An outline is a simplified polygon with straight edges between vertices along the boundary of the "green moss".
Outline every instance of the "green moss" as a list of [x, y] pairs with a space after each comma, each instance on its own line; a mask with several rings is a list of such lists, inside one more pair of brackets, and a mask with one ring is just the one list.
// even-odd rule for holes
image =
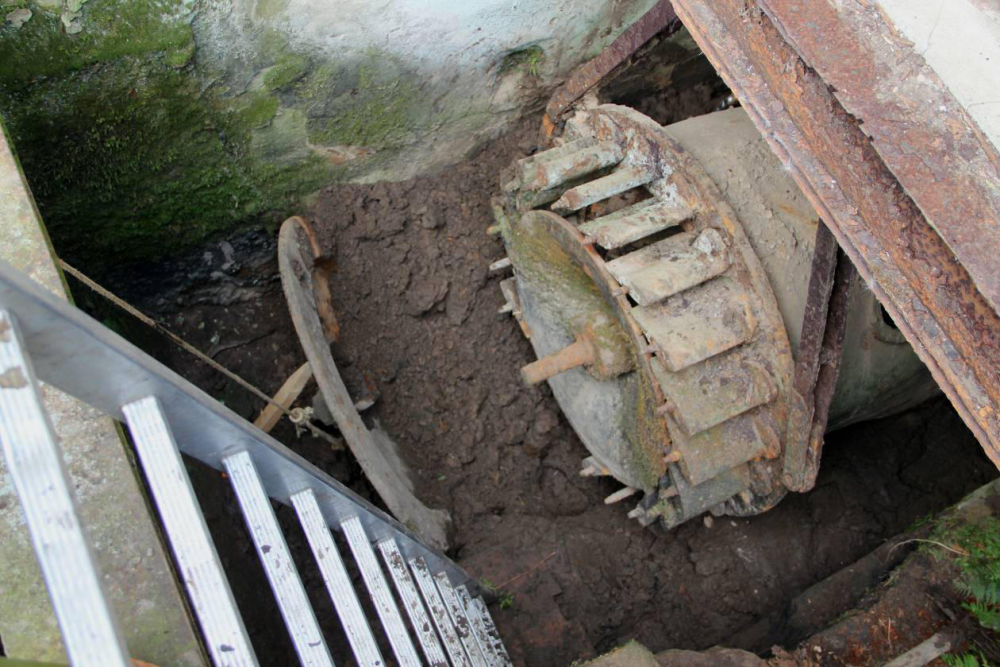
[[334, 63], [327, 62], [316, 66], [297, 87], [297, 93], [302, 99], [311, 100], [325, 98], [325, 93], [331, 90], [335, 87], [341, 67]]
[[180, 240], [196, 242], [220, 227], [233, 223], [246, 202], [260, 198], [247, 175], [218, 167], [228, 162], [225, 148], [204, 105], [199, 103], [188, 81], [174, 70], [162, 66], [150, 68], [128, 59], [13, 95], [9, 103], [11, 131], [42, 212], [62, 254], [97, 258], [113, 255], [149, 258], [175, 248]]
[[515, 50], [506, 54], [501, 62], [499, 73], [501, 76], [512, 73], [519, 72], [525, 73], [533, 77], [539, 77], [540, 69], [545, 59], [545, 51], [539, 46], [533, 45], [527, 47]]
[[[414, 77], [406, 73], [398, 62], [378, 52], [370, 52], [366, 60], [357, 65], [354, 86], [335, 99], [329, 110], [322, 117], [312, 119], [310, 126], [310, 139], [314, 144], [362, 146], [379, 149], [400, 145], [415, 128], [421, 105], [430, 103], [421, 99]], [[327, 86], [332, 74], [327, 70]], [[323, 87], [314, 83], [314, 89]]]
[[264, 126], [274, 118], [280, 106], [278, 98], [272, 95], [249, 93], [234, 99], [227, 108], [227, 117], [231, 130], [242, 133]]
[[252, 95], [232, 100], [209, 100], [201, 95], [196, 81], [168, 65], [126, 58], [8, 94], [3, 101], [14, 140], [43, 215], [61, 253], [84, 265], [99, 265], [114, 257], [129, 261], [160, 258], [273, 212], [285, 211], [306, 188], [317, 188], [327, 172], [320, 160], [304, 160], [295, 165], [258, 165], [251, 150], [251, 129], [269, 123], [279, 108], [274, 96]]
[[653, 389], [645, 373], [627, 373], [636, 367], [635, 352], [615, 312], [594, 281], [573, 257], [563, 249], [556, 237], [541, 220], [538, 213], [507, 217], [506, 212], [501, 211], [498, 216], [509, 256], [518, 269], [520, 279], [530, 284], [535, 299], [545, 304], [544, 310], [554, 314], [563, 330], [571, 337], [586, 333], [599, 350], [602, 357], [600, 362], [589, 367], [589, 371], [596, 379], [619, 382], [624, 404], [619, 413], [622, 421], [620, 427], [630, 445], [629, 454], [621, 463], [631, 476], [636, 478], [646, 490], [655, 489], [660, 477], [665, 471], [663, 460], [663, 443], [668, 441], [664, 420], [653, 413]]
[[187, 44], [166, 55], [166, 62], [169, 66], [177, 68], [185, 67], [193, 61], [196, 47], [193, 40]]
[[[0, 27], [0, 105], [38, 202], [60, 253], [96, 273], [109, 261], [127, 262], [160, 258], [245, 224], [268, 221], [296, 207], [304, 193], [319, 187], [333, 173], [328, 164], [312, 155], [306, 145], [305, 120], [299, 121], [298, 144], [272, 142], [266, 154], [255, 149], [254, 134], [275, 123], [281, 105], [277, 94], [259, 91], [230, 96], [225, 81], [212, 85], [194, 67], [195, 42], [184, 14], [189, 3], [173, 0], [89, 0], [83, 7], [83, 32], [71, 37], [62, 29], [58, 13], [41, 10], [21, 30]], [[273, 54], [267, 57], [275, 64], [264, 79], [277, 89], [299, 79], [309, 66], [304, 57]], [[275, 49], [288, 47], [272, 38]]]
[[301, 55], [290, 53], [283, 53], [275, 64], [266, 70], [263, 76], [263, 87], [267, 90], [275, 90], [283, 88], [299, 80], [309, 71], [309, 60]]
[[83, 6], [82, 24], [84, 30], [76, 35], [65, 34], [59, 14], [39, 9], [30, 21], [18, 30], [5, 23], [0, 26], [0, 82], [7, 86], [42, 77], [58, 76], [97, 63], [157, 52], [172, 53], [188, 48], [194, 42], [191, 29], [187, 22], [178, 18], [188, 12], [188, 3], [183, 0], [92, 0]]
[[628, 441], [632, 446], [631, 470], [643, 481], [645, 490], [655, 489], [661, 476], [666, 472], [667, 467], [663, 460], [663, 443], [669, 441], [665, 423], [662, 417], [655, 414], [651, 406], [655, 405], [653, 389], [646, 375], [642, 373], [636, 373], [631, 376], [635, 384], [634, 391], [624, 392], [628, 404], [621, 413], [626, 418], [622, 427]]

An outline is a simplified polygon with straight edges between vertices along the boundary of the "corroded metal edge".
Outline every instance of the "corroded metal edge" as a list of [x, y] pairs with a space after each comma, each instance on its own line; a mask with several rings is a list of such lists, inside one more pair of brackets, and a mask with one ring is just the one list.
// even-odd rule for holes
[[795, 370], [789, 415], [785, 436], [784, 484], [790, 489], [798, 491], [805, 490], [801, 480], [805, 466], [811, 428], [815, 418], [816, 401], [814, 392], [818, 379], [834, 284], [839, 250], [833, 235], [823, 223], [817, 226], [815, 247], [811, 267], [801, 335], [797, 350]]
[[798, 54], [759, 6], [739, 0], [674, 0], [678, 15], [725, 81], [731, 87], [758, 128], [832, 231], [859, 271], [994, 461], [1000, 466], [1000, 422], [997, 415], [1000, 396], [1000, 318], [975, 285], [968, 272], [909, 197], [854, 118], [845, 110], [828, 85]]
[[1000, 155], [947, 86], [908, 40], [899, 35], [877, 3], [789, 0], [760, 0], [760, 5], [781, 35], [834, 91], [834, 96], [863, 126], [877, 152], [936, 231], [957, 256], [986, 300], [1000, 313], [1000, 272], [996, 271], [995, 254], [1000, 244]]
[[801, 488], [807, 490], [815, 486], [819, 468], [830, 409], [836, 389], [851, 300], [851, 289], [856, 279], [856, 270], [842, 249], [838, 254], [832, 294], [830, 300], [817, 377], [813, 391], [814, 411], [804, 466], [798, 480]]
[[829, 411], [837, 381], [850, 301], [850, 288], [854, 274], [853, 266], [840, 249], [828, 227], [822, 223], [817, 226], [816, 242], [800, 341], [797, 352], [793, 395], [785, 438], [784, 484], [792, 491], [806, 492], [815, 485]]
[[669, 0], [661, 0], [616, 39], [596, 57], [577, 67], [566, 81], [555, 91], [546, 107], [546, 116], [548, 123], [554, 122], [579, 99], [595, 86], [616, 67], [628, 58], [653, 37], [660, 32], [666, 29], [676, 30], [679, 26], [676, 14]]

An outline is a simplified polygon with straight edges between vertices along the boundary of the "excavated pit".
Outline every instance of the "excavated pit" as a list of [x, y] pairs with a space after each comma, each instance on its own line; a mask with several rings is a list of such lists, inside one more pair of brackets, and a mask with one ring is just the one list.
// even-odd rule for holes
[[[365, 420], [377, 419], [400, 446], [424, 503], [451, 511], [455, 528], [450, 556], [501, 591], [492, 613], [517, 664], [567, 665], [635, 639], [654, 651], [672, 648], [703, 649], [726, 641], [780, 611], [800, 592], [877, 548], [882, 542], [997, 476], [997, 471], [946, 400], [939, 397], [903, 414], [829, 434], [816, 488], [806, 494], [791, 494], [772, 511], [748, 519], [694, 520], [669, 533], [644, 529], [602, 499], [621, 487], [617, 482], [577, 476], [587, 452], [563, 417], [547, 386], [524, 388], [518, 370], [535, 357], [513, 317], [496, 312], [504, 303], [498, 284], [510, 271], [491, 274], [486, 267], [504, 255], [502, 243], [485, 232], [492, 221], [490, 202], [505, 166], [539, 149], [539, 118], [534, 116], [461, 163], [442, 172], [404, 182], [333, 186], [323, 190], [309, 216], [337, 266], [330, 283], [342, 333], [333, 355], [348, 387], [356, 397], [372, 382], [381, 394]], [[305, 359], [288, 315], [277, 272], [276, 229], [260, 229], [227, 238], [172, 262], [100, 275], [104, 284], [270, 395]], [[230, 579], [262, 664], [291, 664], [295, 657], [229, 487], [217, 473], [192, 462], [192, 476], [227, 571], [246, 573]], [[692, 57], [683, 36], [651, 46], [647, 69], [627, 67], [601, 92], [606, 99], [628, 104], [666, 124], [725, 106], [728, 94], [703, 58]], [[71, 280], [77, 303], [251, 421], [263, 406], [260, 400]], [[308, 434], [300, 435], [283, 419], [272, 435], [353, 489], [381, 504], [350, 454]], [[304, 581], [339, 665], [348, 649], [318, 574]], [[312, 557], [291, 511], [278, 508], [295, 558], [304, 564]], [[312, 383], [298, 403], [307, 406], [316, 390]], [[754, 636], [761, 648], [778, 637]], [[678, 61], [676, 72], [655, 64]]]
[[[513, 318], [496, 312], [504, 303], [497, 283], [507, 275], [489, 273], [486, 266], [503, 256], [502, 244], [484, 232], [491, 220], [489, 204], [501, 168], [536, 149], [538, 119], [532, 118], [460, 165], [435, 175], [399, 183], [336, 186], [324, 189], [312, 213], [317, 232], [338, 263], [331, 287], [343, 334], [333, 353], [350, 390], [360, 395], [367, 373], [382, 394], [366, 418], [377, 418], [400, 446], [413, 471], [419, 495], [431, 506], [447, 508], [455, 519], [454, 558], [513, 597], [493, 614], [516, 658], [530, 665], [568, 664], [635, 638], [651, 649], [710, 647], [783, 607], [797, 593], [862, 556], [924, 516], [939, 510], [996, 476], [996, 471], [945, 399], [935, 399], [902, 415], [851, 427], [829, 436], [817, 487], [806, 495], [791, 494], [775, 510], [754, 518], [691, 522], [670, 533], [654, 533], [627, 519], [623, 508], [601, 502], [619, 487], [614, 481], [579, 478], [580, 460], [587, 455], [546, 387], [525, 389], [517, 371], [534, 356]], [[231, 238], [171, 264], [106, 279], [109, 286], [269, 394], [305, 360], [287, 313], [276, 270], [274, 234], [263, 230]], [[245, 529], [227, 487], [215, 473], [198, 466], [195, 481], [226, 565], [248, 574], [232, 582], [260, 655], [275, 665], [292, 656]], [[250, 420], [263, 405], [247, 392], [74, 283], [74, 292], [84, 306]], [[278, 439], [363, 495], [375, 496], [350, 455], [306, 434], [298, 438], [287, 420], [274, 431]], [[344, 654], [335, 616], [318, 578], [306, 581], [334, 651]], [[297, 559], [310, 557], [287, 509], [280, 512]], [[316, 388], [312, 385], [301, 399], [306, 405]]]

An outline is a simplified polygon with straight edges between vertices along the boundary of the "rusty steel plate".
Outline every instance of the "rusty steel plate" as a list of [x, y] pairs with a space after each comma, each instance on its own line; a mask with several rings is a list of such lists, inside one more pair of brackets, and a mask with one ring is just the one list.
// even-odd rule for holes
[[[887, 80], [900, 84], [905, 75], [920, 78], [922, 64], [898, 38], [889, 46], [872, 44], [888, 37], [872, 28], [875, 18], [863, 12], [864, 3], [852, 14], [832, 10], [832, 2], [818, 0], [794, 16], [793, 0], [673, 0], [677, 13], [834, 235], [994, 462], [1000, 465], [1000, 318], [992, 305], [997, 276], [994, 262], [983, 264], [983, 249], [989, 259], [996, 250], [997, 190], [989, 187], [996, 175], [995, 153], [971, 130], [969, 119], [932, 79], [925, 90], [902, 86], [898, 107], [883, 99]], [[965, 234], [981, 229], [983, 235], [970, 245]], [[974, 200], [955, 208], [954, 197], [959, 195]], [[919, 167], [912, 160], [927, 158], [930, 163]], [[894, 71], [894, 63], [912, 68]], [[902, 125], [927, 125], [908, 130]]]

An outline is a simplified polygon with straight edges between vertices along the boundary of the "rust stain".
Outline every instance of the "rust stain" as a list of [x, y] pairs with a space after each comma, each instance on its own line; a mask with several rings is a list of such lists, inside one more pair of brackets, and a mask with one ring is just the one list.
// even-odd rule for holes
[[815, 483], [828, 413], [835, 386], [847, 317], [848, 293], [851, 277], [850, 263], [844, 260], [832, 232], [821, 222], [817, 228], [815, 247], [799, 345], [785, 441], [784, 482], [789, 489], [801, 492], [811, 489]]
[[10, 321], [7, 317], [0, 317], [0, 342], [6, 343], [12, 340], [11, 332], [12, 328]]

